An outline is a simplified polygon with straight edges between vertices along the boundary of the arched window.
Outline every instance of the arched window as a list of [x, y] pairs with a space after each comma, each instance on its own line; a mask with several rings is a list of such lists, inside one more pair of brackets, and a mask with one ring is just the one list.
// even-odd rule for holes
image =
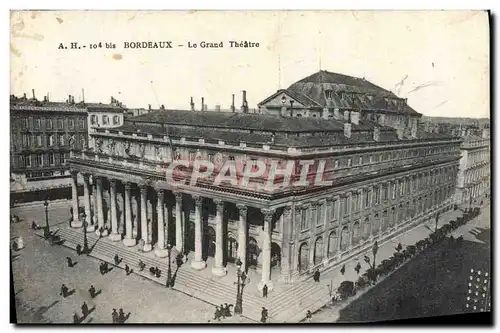
[[334, 254], [335, 253], [336, 253], [338, 245], [338, 239], [337, 235], [335, 231], [332, 231], [329, 236], [328, 245], [328, 254], [329, 256]]
[[105, 125], [109, 124], [109, 117], [106, 115], [104, 115], [103, 118], [103, 125]]
[[313, 257], [314, 265], [317, 265], [321, 263], [323, 258], [323, 241], [321, 236], [316, 239]]

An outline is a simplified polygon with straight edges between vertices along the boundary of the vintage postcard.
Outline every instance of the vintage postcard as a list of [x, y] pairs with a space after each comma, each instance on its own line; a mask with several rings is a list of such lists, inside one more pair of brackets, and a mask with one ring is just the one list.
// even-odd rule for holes
[[445, 319], [452, 324], [469, 315], [476, 324], [491, 323], [491, 184], [489, 12], [483, 11], [40, 11], [10, 12], [10, 253], [14, 323], [128, 324], [139, 323], [259, 324], [264, 323], [383, 323], [388, 321], [456, 315]]

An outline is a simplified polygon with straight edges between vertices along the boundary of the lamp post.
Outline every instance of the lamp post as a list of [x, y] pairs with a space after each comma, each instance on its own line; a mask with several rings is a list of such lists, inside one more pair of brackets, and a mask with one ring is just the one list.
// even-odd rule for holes
[[48, 236], [50, 232], [48, 220], [48, 205], [49, 205], [47, 200], [44, 201], [45, 211], [45, 217], [46, 221], [45, 234], [46, 238]]
[[83, 214], [82, 212], [83, 225], [84, 239], [83, 252], [84, 254], [88, 254], [89, 252], [87, 236], [87, 229], [88, 223], [86, 220], [86, 216], [85, 211]]
[[171, 281], [171, 254], [172, 246], [169, 242], [167, 245], [168, 255], [168, 265], [167, 278], [166, 287], [168, 287], [172, 288]]
[[235, 314], [242, 314], [243, 311], [242, 306], [242, 299], [243, 289], [245, 285], [246, 276], [245, 272], [241, 270], [242, 264], [241, 260], [238, 258], [236, 263], [237, 269], [237, 296], [236, 303], [234, 311]]

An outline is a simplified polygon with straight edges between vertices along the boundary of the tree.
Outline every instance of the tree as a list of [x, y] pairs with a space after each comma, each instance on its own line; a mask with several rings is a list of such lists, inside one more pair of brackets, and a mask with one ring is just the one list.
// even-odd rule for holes
[[375, 262], [377, 251], [378, 253], [378, 241], [375, 241], [375, 242], [372, 247], [372, 251], [373, 257], [372, 267], [375, 268], [375, 266], [376, 260]]
[[341, 298], [341, 299], [345, 299], [353, 295], [354, 295], [354, 283], [351, 281], [343, 281], [338, 288], [338, 290], [337, 291]]

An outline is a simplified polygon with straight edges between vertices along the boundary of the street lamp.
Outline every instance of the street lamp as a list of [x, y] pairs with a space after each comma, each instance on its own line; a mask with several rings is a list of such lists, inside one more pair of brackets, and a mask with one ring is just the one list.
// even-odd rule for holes
[[167, 278], [166, 287], [168, 287], [172, 288], [171, 281], [171, 273], [172, 275], [171, 268], [171, 254], [172, 246], [169, 242], [167, 245], [168, 255], [168, 267]]
[[49, 237], [48, 236], [50, 233], [49, 225], [48, 220], [48, 205], [49, 205], [47, 200], [44, 201], [45, 211], [46, 226], [45, 229], [45, 237]]
[[88, 254], [90, 252], [88, 246], [87, 233], [87, 229], [88, 223], [86, 220], [86, 216], [85, 212], [82, 213], [83, 225], [84, 239], [83, 252], [84, 254]]
[[234, 310], [235, 314], [242, 314], [243, 309], [242, 308], [242, 301], [243, 289], [245, 285], [246, 275], [244, 271], [242, 271], [242, 263], [240, 259], [238, 258], [236, 262], [237, 270], [237, 296], [235, 308]]

